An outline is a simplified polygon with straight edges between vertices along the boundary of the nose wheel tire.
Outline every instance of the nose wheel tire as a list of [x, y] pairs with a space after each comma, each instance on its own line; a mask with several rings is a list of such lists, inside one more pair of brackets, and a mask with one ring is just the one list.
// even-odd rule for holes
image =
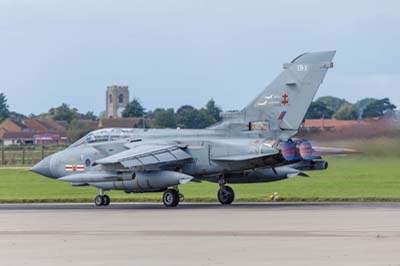
[[94, 201], [96, 206], [107, 206], [109, 205], [111, 201], [109, 196], [107, 195], [100, 195], [96, 196], [96, 197]]
[[173, 189], [169, 189], [165, 191], [163, 195], [163, 202], [166, 207], [175, 207], [179, 204], [180, 198], [179, 192], [177, 190]]
[[227, 204], [231, 204], [234, 200], [235, 196], [234, 191], [231, 187], [227, 186], [221, 186], [218, 192], [218, 199], [220, 203], [225, 205]]

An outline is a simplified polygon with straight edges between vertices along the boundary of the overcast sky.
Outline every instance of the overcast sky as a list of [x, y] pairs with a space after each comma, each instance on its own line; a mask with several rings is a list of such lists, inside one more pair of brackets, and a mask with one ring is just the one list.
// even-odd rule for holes
[[116, 84], [129, 86], [131, 95], [139, 98], [144, 106], [149, 109], [156, 107], [178, 107], [184, 103], [200, 107], [213, 97], [224, 110], [241, 109], [281, 71], [282, 64], [307, 51], [337, 50], [334, 69], [329, 71], [317, 96], [332, 95], [353, 101], [365, 97], [389, 98], [400, 107], [400, 1], [243, 1], [171, 1], [167, 0], [119, 1], [53, 1], [0, 0], [0, 91], [6, 94], [11, 109], [25, 114], [46, 112], [50, 108], [65, 102], [83, 112], [92, 110], [98, 113], [105, 109], [105, 86]]

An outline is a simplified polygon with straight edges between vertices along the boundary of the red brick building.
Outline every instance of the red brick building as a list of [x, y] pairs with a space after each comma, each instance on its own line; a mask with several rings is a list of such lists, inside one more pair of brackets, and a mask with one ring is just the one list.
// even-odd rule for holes
[[30, 119], [22, 121], [19, 121], [11, 119], [5, 119], [0, 125], [0, 138], [4, 145], [34, 144], [58, 144], [66, 142], [65, 131], [66, 131], [64, 126], [53, 120], [49, 119], [40, 120], [36, 119]]

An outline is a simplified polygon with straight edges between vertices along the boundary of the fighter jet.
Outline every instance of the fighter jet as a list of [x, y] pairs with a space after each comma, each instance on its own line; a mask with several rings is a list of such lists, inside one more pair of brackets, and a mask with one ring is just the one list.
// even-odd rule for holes
[[92, 131], [64, 150], [47, 157], [33, 167], [32, 171], [47, 177], [70, 183], [74, 186], [92, 186], [98, 188], [99, 192], [94, 201], [96, 206], [108, 206], [111, 198], [104, 193], [111, 190], [121, 190], [128, 193], [163, 192], [162, 200], [166, 207], [177, 207], [183, 195], [179, 192], [179, 186], [190, 182], [217, 182], [220, 187], [217, 193], [217, 198], [221, 204], [231, 204], [235, 197], [233, 189], [226, 184], [271, 182], [305, 174], [301, 171], [310, 170], [322, 170], [328, 167], [327, 162], [322, 160], [309, 141], [294, 138], [315, 95], [329, 68], [333, 67], [334, 50], [301, 54], [290, 62], [283, 65], [283, 71], [252, 101], [240, 111], [222, 113], [222, 122], [204, 129], [149, 129], [111, 128]]

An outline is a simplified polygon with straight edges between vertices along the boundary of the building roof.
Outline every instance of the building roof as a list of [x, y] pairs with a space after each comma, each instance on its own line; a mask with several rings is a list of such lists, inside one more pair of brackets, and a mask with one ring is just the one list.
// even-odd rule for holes
[[69, 125], [67, 121], [63, 120], [52, 120], [65, 130]]
[[47, 127], [48, 128], [52, 130], [50, 131], [57, 132], [63, 132], [66, 130], [65, 128], [67, 124], [66, 125], [66, 121], [56, 121], [52, 119], [43, 119], [39, 120], [39, 122]]
[[314, 128], [332, 127], [336, 128], [351, 127], [363, 125], [368, 125], [369, 123], [368, 121], [362, 120], [346, 120], [326, 119], [306, 119], [303, 124], [303, 127], [307, 128], [316, 127]]
[[63, 132], [65, 131], [65, 127], [56, 121], [55, 121], [51, 119], [27, 119], [29, 120], [24, 120], [23, 122], [29, 129], [30, 130], [37, 133], [52, 132], [58, 133]]
[[36, 132], [46, 132], [50, 130], [46, 127], [46, 126], [41, 123], [36, 119], [27, 119], [29, 120], [24, 120], [23, 122], [31, 131]]
[[5, 120], [0, 124], [0, 127], [5, 129], [8, 130], [9, 130], [5, 125], [8, 123], [12, 123], [16, 126], [20, 128], [20, 130], [28, 129], [26, 125], [25, 125], [21, 122], [20, 121], [9, 118]]
[[35, 133], [33, 132], [26, 131], [24, 132], [5, 132], [3, 138], [4, 139], [33, 139], [33, 137]]
[[100, 119], [98, 125], [99, 128], [132, 128], [136, 125], [140, 123], [142, 120], [142, 118], [113, 118], [111, 119]]
[[12, 120], [12, 122], [22, 129], [27, 129], [27, 127], [20, 121], [16, 120]]
[[385, 116], [369, 118], [360, 120], [347, 120], [325, 119], [306, 119], [303, 124], [303, 128], [333, 128], [337, 129], [356, 128], [365, 128], [380, 127], [395, 126], [399, 126], [397, 119], [396, 121], [396, 116], [390, 115], [383, 115]]
[[27, 131], [29, 130], [25, 125], [18, 121], [10, 118], [7, 119], [0, 123], [0, 139], [3, 139], [5, 132], [14, 132]]
[[86, 119], [80, 119], [76, 121], [77, 125], [82, 128], [85, 128], [90, 130], [94, 130], [98, 128], [99, 121], [95, 121]]

